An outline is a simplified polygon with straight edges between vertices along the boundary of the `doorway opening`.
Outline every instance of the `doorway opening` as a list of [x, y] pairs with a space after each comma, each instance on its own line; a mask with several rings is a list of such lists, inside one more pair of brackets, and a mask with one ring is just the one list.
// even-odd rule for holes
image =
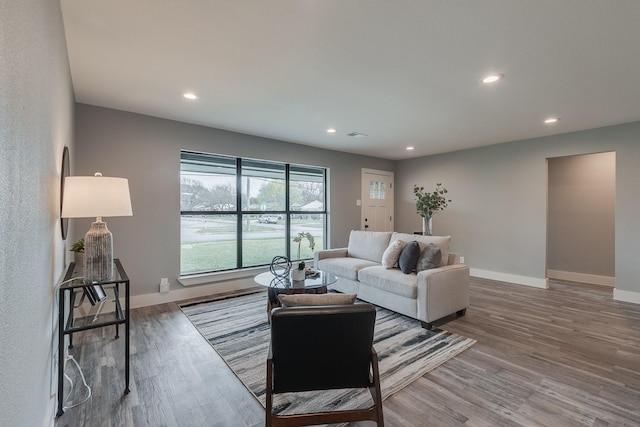
[[547, 277], [551, 279], [615, 287], [615, 186], [616, 152], [611, 152], [548, 158], [547, 251]]

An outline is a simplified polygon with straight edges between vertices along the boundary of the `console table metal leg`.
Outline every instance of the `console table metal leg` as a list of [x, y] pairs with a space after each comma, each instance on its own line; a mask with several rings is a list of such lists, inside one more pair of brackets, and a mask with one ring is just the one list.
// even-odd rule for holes
[[64, 302], [64, 292], [59, 291], [59, 301], [58, 308], [59, 306], [58, 345], [58, 379], [57, 390], [58, 388], [57, 396], [58, 406], [56, 416], [58, 417], [64, 414], [63, 407], [64, 396], [63, 395], [63, 389], [64, 359], [64, 313], [65, 309]]
[[130, 291], [129, 282], [126, 282], [125, 285], [125, 349], [125, 389], [124, 393], [127, 394], [130, 392], [129, 384], [130, 374], [130, 366], [129, 364], [130, 354]]

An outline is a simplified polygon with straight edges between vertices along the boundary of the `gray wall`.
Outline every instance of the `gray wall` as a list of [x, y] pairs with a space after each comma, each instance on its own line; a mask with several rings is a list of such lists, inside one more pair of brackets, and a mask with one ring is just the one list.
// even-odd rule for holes
[[[329, 189], [330, 225], [329, 245], [333, 247], [346, 246], [350, 229], [359, 228], [360, 212], [355, 201], [360, 198], [360, 181], [361, 167], [393, 171], [394, 162], [315, 148], [136, 114], [86, 105], [78, 104], [76, 108], [76, 148], [75, 175], [91, 175], [98, 170], [106, 176], [121, 176], [129, 179], [134, 217], [106, 218], [109, 229], [113, 232], [115, 256], [121, 259], [132, 281], [132, 295], [157, 294], [160, 277], [168, 277], [173, 290], [183, 287], [175, 282], [179, 272], [180, 231], [179, 200], [179, 154], [181, 149], [320, 166], [330, 168], [330, 185]], [[90, 225], [90, 220], [76, 220], [74, 224], [75, 237], [82, 237]]]
[[508, 143], [396, 162], [396, 228], [403, 231], [420, 230], [420, 220], [416, 213], [411, 189], [415, 183], [430, 188], [440, 181], [446, 186], [453, 201], [447, 210], [434, 216], [434, 234], [451, 234], [453, 250], [465, 255], [465, 262], [475, 269], [511, 274], [536, 279], [545, 279], [546, 269], [547, 189], [547, 158], [610, 151], [616, 151], [615, 257], [616, 289], [632, 292], [640, 292], [640, 264], [636, 261], [640, 255], [640, 199], [637, 194], [640, 175], [640, 122]]
[[568, 272], [611, 277], [615, 275], [615, 152], [553, 158], [548, 160], [548, 218], [547, 269], [559, 272]]
[[22, 427], [49, 425], [53, 418], [54, 401], [51, 364], [55, 343], [54, 306], [54, 290], [64, 271], [66, 255], [65, 243], [61, 238], [59, 219], [59, 195], [61, 162], [63, 147], [72, 143], [73, 99], [61, 12], [59, 2], [50, 0], [2, 1], [0, 18], [0, 321], [0, 425]]

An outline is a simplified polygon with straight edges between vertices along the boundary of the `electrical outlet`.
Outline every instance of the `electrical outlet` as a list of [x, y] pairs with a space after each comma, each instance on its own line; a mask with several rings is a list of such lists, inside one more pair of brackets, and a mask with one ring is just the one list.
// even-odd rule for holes
[[464, 263], [465, 262], [465, 258], [464, 256], [460, 256], [460, 263]]
[[159, 292], [162, 293], [166, 293], [170, 291], [170, 285], [168, 281], [168, 278], [161, 278], [159, 289]]

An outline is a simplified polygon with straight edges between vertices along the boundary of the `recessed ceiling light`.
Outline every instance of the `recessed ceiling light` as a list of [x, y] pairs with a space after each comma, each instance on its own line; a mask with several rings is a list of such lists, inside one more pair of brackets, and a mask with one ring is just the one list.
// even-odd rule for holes
[[190, 100], [194, 100], [198, 99], [198, 96], [193, 93], [189, 92], [183, 94], [183, 97]]
[[489, 84], [494, 83], [500, 80], [505, 77], [501, 74], [490, 74], [492, 75], [488, 75], [482, 79], [482, 82], [486, 84]]
[[552, 117], [545, 120], [544, 121], [545, 124], [551, 124], [555, 123], [559, 121], [559, 118], [555, 117]]
[[407, 151], [411, 151], [415, 149], [415, 147], [413, 146], [407, 146], [406, 149]]
[[328, 133], [336, 133], [336, 129], [334, 128], [330, 128], [325, 131]]

